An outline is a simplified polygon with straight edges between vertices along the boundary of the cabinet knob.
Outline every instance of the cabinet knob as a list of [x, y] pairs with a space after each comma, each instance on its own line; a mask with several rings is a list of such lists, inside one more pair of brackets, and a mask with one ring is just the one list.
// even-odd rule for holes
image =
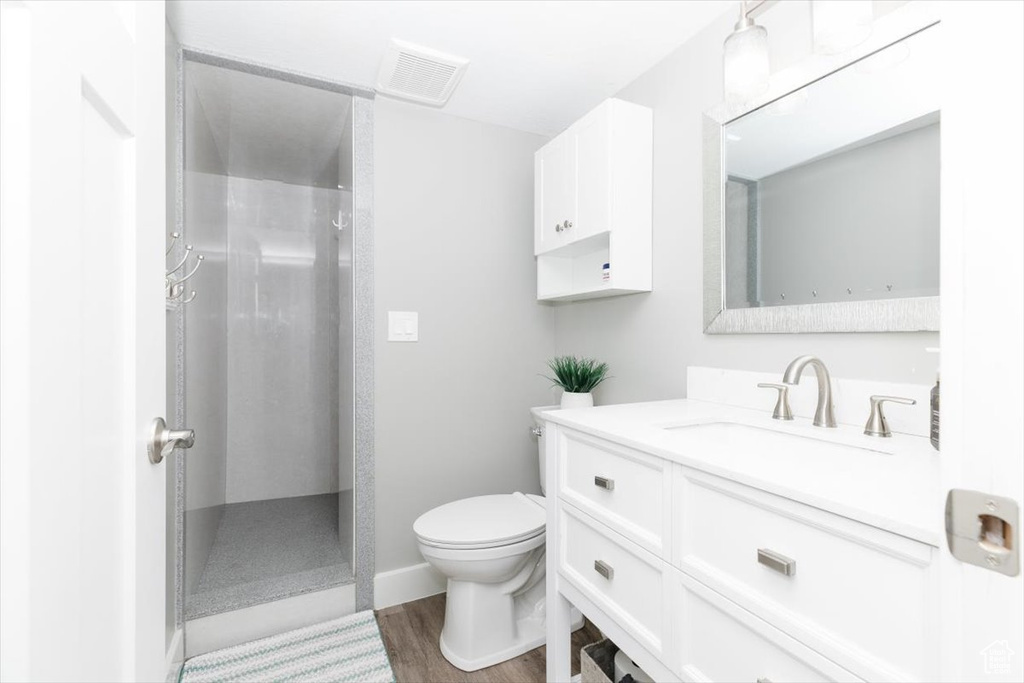
[[555, 228], [556, 232], [562, 232], [563, 229], [561, 224], [557, 223], [556, 224]]
[[563, 230], [567, 230], [573, 227], [573, 223], [569, 220], [565, 220], [563, 224]]

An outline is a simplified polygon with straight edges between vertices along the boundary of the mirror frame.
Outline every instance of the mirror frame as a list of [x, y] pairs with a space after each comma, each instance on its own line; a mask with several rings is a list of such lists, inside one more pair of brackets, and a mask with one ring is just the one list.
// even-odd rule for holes
[[727, 308], [725, 304], [724, 192], [722, 131], [725, 125], [771, 102], [809, 85], [867, 56], [939, 23], [938, 9], [932, 2], [910, 2], [874, 22], [872, 36], [862, 44], [843, 54], [831, 56], [811, 55], [801, 62], [772, 76], [770, 86], [764, 94], [748, 102], [737, 105], [724, 102], [703, 114], [703, 321], [705, 334], [939, 331], [940, 327], [940, 296], [746, 308]]

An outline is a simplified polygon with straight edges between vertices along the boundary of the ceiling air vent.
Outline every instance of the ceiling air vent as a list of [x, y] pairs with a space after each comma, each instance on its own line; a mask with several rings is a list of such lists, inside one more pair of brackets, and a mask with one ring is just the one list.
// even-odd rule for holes
[[377, 92], [417, 102], [438, 106], [445, 104], [458, 84], [470, 60], [446, 54], [402, 41], [392, 39], [378, 74]]

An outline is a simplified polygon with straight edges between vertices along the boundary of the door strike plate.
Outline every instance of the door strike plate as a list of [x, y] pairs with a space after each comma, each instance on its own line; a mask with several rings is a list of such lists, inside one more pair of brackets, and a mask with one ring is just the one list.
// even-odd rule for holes
[[1010, 576], [1016, 576], [1020, 571], [1019, 524], [1019, 506], [1015, 500], [976, 491], [953, 489], [947, 495], [945, 511], [945, 524], [948, 547], [952, 555], [959, 560]]

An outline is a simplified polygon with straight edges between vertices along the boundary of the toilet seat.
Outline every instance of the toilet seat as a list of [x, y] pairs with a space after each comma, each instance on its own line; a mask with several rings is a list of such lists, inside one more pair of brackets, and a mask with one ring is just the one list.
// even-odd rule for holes
[[457, 550], [483, 549], [512, 545], [541, 535], [545, 532], [546, 516], [543, 497], [517, 493], [480, 496], [454, 501], [430, 510], [419, 517], [412, 528], [422, 544], [434, 547]]

